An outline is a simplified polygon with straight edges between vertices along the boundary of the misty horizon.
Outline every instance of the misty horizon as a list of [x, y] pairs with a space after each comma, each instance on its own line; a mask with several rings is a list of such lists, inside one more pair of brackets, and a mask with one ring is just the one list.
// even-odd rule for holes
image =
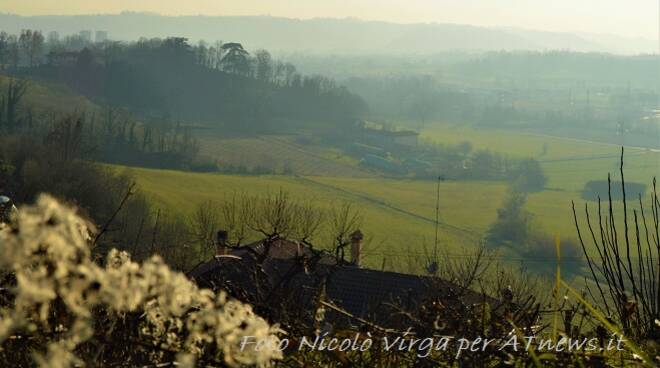
[[14, 12], [0, 12], [0, 15], [16, 16], [27, 18], [51, 17], [106, 16], [137, 15], [153, 16], [169, 18], [190, 18], [194, 17], [209, 18], [268, 18], [301, 21], [327, 20], [344, 21], [351, 21], [371, 23], [379, 23], [408, 26], [419, 25], [455, 25], [494, 29], [531, 31], [540, 32], [568, 34], [586, 34], [608, 36], [615, 36], [630, 39], [641, 39], [651, 41], [658, 41], [659, 39], [657, 34], [653, 37], [649, 35], [621, 35], [614, 32], [566, 30], [556, 30], [539, 27], [522, 26], [501, 24], [482, 24], [466, 22], [448, 21], [437, 20], [433, 21], [425, 21], [378, 19], [371, 18], [352, 15], [342, 16], [328, 16], [318, 15], [307, 17], [301, 17], [281, 15], [266, 13], [234, 14], [171, 14], [155, 11], [143, 10], [133, 10], [125, 9], [125, 10], [91, 13], [61, 13], [29, 14]]
[[578, 2], [567, 0], [556, 0], [552, 2], [537, 0], [520, 1], [504, 0], [495, 3], [481, 0], [466, 0], [459, 2], [451, 0], [437, 0], [433, 1], [419, 0], [401, 1], [355, 0], [348, 3], [341, 3], [312, 0], [285, 0], [277, 2], [266, 2], [258, 0], [223, 0], [219, 1], [193, 0], [183, 4], [170, 0], [139, 2], [123, 0], [90, 2], [75, 0], [63, 2], [6, 0], [4, 11], [28, 16], [56, 14], [65, 15], [98, 14], [116, 14], [124, 11], [143, 12], [172, 16], [178, 15], [191, 16], [199, 15], [212, 16], [270, 16], [297, 19], [329, 18], [336, 19], [352, 18], [370, 21], [382, 21], [400, 24], [423, 24], [428, 23], [451, 24], [469, 24], [488, 27], [510, 27], [557, 32], [610, 34], [628, 37], [658, 38], [658, 2], [651, 0], [637, 0], [634, 7], [613, 0], [585, 0]]
[[[0, 14], [4, 30], [15, 32], [29, 28], [40, 29], [46, 32], [55, 31], [64, 35], [76, 34], [85, 29], [109, 31], [109, 39], [121, 41], [136, 40], [141, 37], [161, 37], [180, 36], [196, 41], [239, 39], [250, 49], [265, 48], [280, 52], [307, 52], [361, 54], [392, 54], [412, 52], [419, 55], [448, 51], [481, 51], [510, 50], [599, 52], [625, 55], [638, 54], [658, 54], [657, 40], [639, 36], [623, 36], [611, 33], [555, 31], [516, 26], [485, 25], [449, 22], [400, 22], [385, 20], [369, 20], [354, 16], [348, 17], [321, 16], [306, 18], [271, 15], [165, 15], [157, 12], [124, 10], [114, 13], [63, 15], [34, 15]], [[341, 41], [352, 34], [359, 36], [350, 44]], [[133, 23], [141, 23], [139, 32]], [[75, 23], [66, 20], [71, 18], [77, 18]], [[319, 43], [313, 41], [320, 38]]]

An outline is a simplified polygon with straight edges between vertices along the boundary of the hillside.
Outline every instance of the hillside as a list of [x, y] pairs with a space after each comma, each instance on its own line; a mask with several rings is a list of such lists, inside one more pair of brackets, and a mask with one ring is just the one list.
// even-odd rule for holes
[[[297, 176], [272, 175], [250, 176], [191, 173], [130, 168], [145, 192], [161, 205], [186, 213], [202, 200], [219, 199], [234, 192], [260, 193], [284, 189], [297, 196], [303, 196], [330, 203], [345, 200], [355, 201], [365, 210], [366, 228], [389, 252], [413, 238], [417, 252], [423, 243], [430, 244], [434, 236], [434, 227], [436, 183], [432, 181], [384, 178], [360, 168], [354, 159], [340, 151], [316, 144], [304, 135], [229, 136], [214, 130], [198, 131], [201, 155], [217, 161], [225, 169], [229, 166], [261, 170], [280, 174], [285, 171]], [[545, 191], [530, 195], [528, 206], [542, 227], [548, 231], [574, 236], [574, 227], [570, 211], [570, 201], [581, 203], [581, 191], [588, 180], [605, 178], [610, 171], [615, 181], [618, 176], [618, 150], [617, 145], [546, 136], [436, 124], [422, 132], [422, 136], [442, 144], [455, 144], [460, 141], [469, 141], [475, 149], [485, 149], [516, 158], [533, 157], [539, 160], [549, 180]], [[506, 182], [448, 181], [441, 184], [440, 207], [443, 237], [449, 246], [459, 250], [481, 238], [495, 218], [496, 212], [505, 196]], [[31, 82], [25, 101], [40, 111], [57, 107], [62, 112], [89, 112], [99, 107], [60, 85]], [[660, 167], [660, 153], [628, 146], [626, 153], [627, 180], [648, 184]], [[0, 86], [8, 80], [1, 78]]]
[[[376, 189], [374, 180], [365, 179], [271, 176], [248, 176], [186, 173], [175, 171], [112, 167], [120, 172], [125, 170], [136, 178], [139, 188], [159, 207], [175, 213], [191, 214], [197, 204], [209, 200], [222, 200], [230, 197], [235, 193], [257, 194], [272, 193], [284, 190], [299, 199], [309, 199], [326, 208], [349, 200], [361, 212], [364, 220], [362, 229], [370, 241], [366, 249], [366, 262], [375, 267], [380, 267], [385, 257], [388, 264], [402, 270], [407, 261], [406, 254], [417, 255], [423, 254], [425, 245], [429, 250], [432, 245], [434, 233], [434, 212], [428, 207], [423, 209], [402, 205], [410, 194], [421, 188], [429, 192], [435, 185], [431, 182], [410, 182], [390, 180], [377, 181], [378, 185], [394, 189], [392, 198], [384, 198], [368, 188]], [[442, 199], [442, 223], [439, 229], [441, 244], [449, 248], [455, 254], [463, 254], [473, 245], [478, 244], [479, 234], [494, 218], [497, 201], [486, 201], [485, 198], [496, 198], [504, 192], [504, 186], [499, 184], [461, 183], [445, 183], [442, 191], [453, 193]], [[482, 217], [473, 224], [465, 224], [469, 211], [480, 211]], [[459, 197], [464, 216], [455, 218], [452, 214], [458, 206]], [[425, 193], [418, 193], [417, 197], [428, 202], [424, 197]], [[479, 196], [470, 196], [476, 191], [482, 192]], [[356, 190], [353, 185], [365, 190]], [[328, 244], [329, 239], [320, 239]]]
[[200, 154], [218, 162], [219, 166], [227, 171], [262, 172], [305, 175], [358, 177], [372, 177], [376, 175], [358, 167], [357, 159], [348, 156], [339, 150], [326, 147], [320, 147], [302, 135], [278, 136], [269, 135], [238, 137], [224, 137], [220, 134], [214, 134], [205, 132], [199, 136], [200, 148]]
[[[380, 266], [384, 257], [390, 265], [403, 269], [409, 255], [421, 255], [432, 246], [434, 237], [436, 183], [432, 181], [338, 177], [245, 176], [214, 174], [198, 174], [173, 171], [115, 167], [114, 170], [126, 170], [136, 178], [140, 189], [159, 207], [175, 213], [191, 214], [196, 205], [208, 200], [222, 200], [236, 193], [261, 194], [285, 190], [297, 198], [313, 200], [324, 206], [350, 201], [363, 213], [364, 221], [363, 231], [371, 237], [366, 260], [371, 266]], [[496, 212], [505, 198], [506, 187], [503, 183], [483, 182], [449, 182], [440, 183], [440, 244], [456, 256], [466, 253], [471, 247], [476, 246], [496, 217]], [[599, 164], [597, 169], [589, 169], [583, 161], [577, 161], [575, 168], [567, 171], [548, 165], [552, 184], [563, 187], [529, 195], [528, 207], [534, 218], [535, 226], [551, 233], [573, 238], [575, 231], [570, 202], [575, 201], [579, 209], [584, 202], [581, 198], [582, 180], [605, 177], [607, 170], [614, 171], [615, 157], [596, 160]], [[629, 158], [629, 177], [647, 184], [648, 174], [652, 175], [657, 157], [639, 155]], [[620, 215], [622, 210], [618, 204], [614, 213]], [[579, 172], [583, 172], [583, 176], [575, 176]], [[561, 177], [574, 179], [564, 181]], [[592, 216], [595, 207], [592, 202]], [[587, 166], [594, 161], [586, 161]]]
[[[93, 112], [100, 107], [87, 98], [76, 93], [69, 88], [62, 84], [56, 83], [47, 83], [45, 82], [29, 81], [24, 98], [24, 104], [33, 108], [37, 112], [52, 114], [53, 113], [65, 114], [70, 113], [78, 113]], [[10, 78], [0, 74], [0, 90], [5, 90], [10, 81]]]
[[352, 54], [378, 53], [395, 54], [421, 53], [428, 54], [451, 50], [556, 50], [593, 51], [619, 53], [639, 53], [656, 51], [657, 44], [651, 40], [619, 38], [601, 35], [584, 35], [511, 29], [478, 27], [466, 25], [442, 24], [399, 24], [348, 19], [318, 19], [304, 20], [259, 16], [242, 17], [198, 16], [169, 17], [146, 13], [124, 13], [116, 15], [43, 16], [24, 17], [13, 15], [0, 15], [1, 29], [15, 33], [22, 29], [33, 28], [45, 31], [57, 31], [63, 35], [76, 34], [83, 29], [108, 31], [112, 40], [135, 40], [141, 37], [172, 37], [172, 30], [176, 30], [176, 35], [196, 40], [204, 39], [211, 42], [220, 39], [227, 41], [242, 40], [249, 49], [265, 48], [276, 51], [289, 51]]

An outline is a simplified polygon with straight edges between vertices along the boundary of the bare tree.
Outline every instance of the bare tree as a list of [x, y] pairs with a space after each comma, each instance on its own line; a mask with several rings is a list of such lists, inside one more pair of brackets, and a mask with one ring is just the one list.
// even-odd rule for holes
[[354, 208], [353, 204], [349, 202], [345, 202], [332, 208], [329, 222], [330, 228], [330, 232], [333, 237], [335, 255], [339, 261], [344, 259], [344, 248], [350, 244], [350, 235], [359, 229], [362, 222], [362, 217], [359, 211]]
[[654, 178], [650, 205], [651, 213], [645, 208], [641, 194], [638, 198], [639, 207], [633, 210], [631, 215], [628, 209], [624, 175], [624, 151], [622, 147], [620, 167], [623, 215], [618, 220], [615, 216], [610, 176], [608, 174], [608, 207], [604, 212], [598, 197], [598, 220], [596, 224], [592, 223], [589, 207], [586, 203], [584, 209], [587, 232], [583, 234], [573, 202], [573, 213], [579, 239], [597, 291], [592, 290], [594, 283], [586, 283], [588, 292], [592, 299], [602, 305], [606, 314], [616, 316], [626, 335], [642, 339], [657, 337], [660, 327], [657, 322], [660, 318], [660, 203]]
[[27, 30], [23, 30], [20, 35], [18, 41], [21, 49], [27, 58], [29, 62], [29, 66], [33, 67], [39, 63], [41, 56], [43, 52], [43, 48], [45, 39], [43, 35], [40, 31]]
[[244, 194], [234, 194], [222, 202], [219, 207], [219, 221], [222, 228], [229, 232], [230, 242], [238, 246], [248, 238], [257, 237], [268, 239], [289, 239], [301, 241], [311, 244], [312, 239], [319, 233], [326, 214], [311, 201], [293, 199], [287, 192], [279, 189], [278, 193], [252, 196]]
[[4, 70], [5, 66], [9, 64], [10, 48], [10, 36], [6, 32], [2, 31], [0, 34], [0, 71]]
[[308, 201], [296, 203], [295, 218], [295, 222], [297, 225], [291, 234], [294, 238], [310, 245], [312, 240], [318, 233], [326, 217], [326, 213], [315, 205], [312, 201]]
[[20, 48], [19, 44], [18, 39], [15, 34], [8, 37], [8, 62], [11, 69], [17, 69], [20, 59]]
[[189, 224], [188, 225], [196, 242], [200, 245], [201, 251], [205, 254], [207, 254], [214, 251], [215, 241], [215, 235], [221, 224], [221, 207], [216, 203], [212, 201], [206, 201], [197, 205], [195, 210], [189, 220]]
[[[11, 132], [15, 131], [19, 124], [19, 107], [27, 90], [28, 84], [26, 80], [21, 80], [11, 79], [7, 85], [6, 94], [3, 100], [4, 104], [4, 124], [7, 130]], [[1, 116], [0, 117], [0, 123], [2, 123]]]
[[476, 284], [482, 282], [489, 269], [493, 262], [492, 251], [489, 251], [482, 243], [475, 247], [471, 248], [464, 257], [452, 257], [444, 247], [440, 257], [443, 259], [442, 265], [439, 269], [438, 275], [444, 279], [452, 282], [462, 288], [467, 289], [474, 288]]
[[273, 62], [272, 58], [269, 52], [265, 50], [260, 50], [255, 53], [256, 67], [256, 76], [257, 80], [267, 83], [271, 82], [273, 78], [274, 69]]

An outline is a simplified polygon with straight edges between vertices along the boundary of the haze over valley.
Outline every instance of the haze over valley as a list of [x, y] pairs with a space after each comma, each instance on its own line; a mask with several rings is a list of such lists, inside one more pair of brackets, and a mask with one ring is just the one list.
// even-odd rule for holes
[[[0, 17], [0, 253], [9, 255], [0, 259], [0, 360], [28, 366], [57, 359], [59, 366], [271, 366], [344, 366], [367, 367], [470, 366], [652, 367], [657, 360], [660, 310], [660, 207], [656, 178], [660, 172], [660, 59], [656, 3], [646, 0], [624, 5], [613, 1], [411, 0], [337, 2], [290, 0], [264, 3], [257, 0], [109, 1], [9, 2]], [[350, 336], [353, 345], [377, 337], [415, 338], [420, 345], [437, 336], [492, 336], [495, 342], [518, 336], [591, 341], [597, 351], [553, 351], [530, 339], [531, 348], [507, 351], [490, 347], [461, 356], [449, 347], [423, 354], [411, 348], [340, 351], [245, 348], [238, 342], [254, 333], [271, 342], [306, 341], [302, 336]], [[609, 336], [625, 336], [626, 345], [617, 350], [606, 348]]]

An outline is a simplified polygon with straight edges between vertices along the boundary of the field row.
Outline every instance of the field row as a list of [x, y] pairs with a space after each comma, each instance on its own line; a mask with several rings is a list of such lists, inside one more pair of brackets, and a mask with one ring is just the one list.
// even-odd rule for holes
[[373, 175], [356, 167], [356, 165], [349, 162], [347, 157], [339, 152], [316, 149], [312, 147], [305, 147], [292, 143], [288, 137], [276, 137], [268, 136], [225, 139], [205, 136], [200, 138], [201, 154], [218, 160], [221, 165], [226, 166], [241, 167], [248, 170], [265, 169], [280, 173], [295, 173], [301, 175], [320, 175], [358, 177], [369, 177]]

